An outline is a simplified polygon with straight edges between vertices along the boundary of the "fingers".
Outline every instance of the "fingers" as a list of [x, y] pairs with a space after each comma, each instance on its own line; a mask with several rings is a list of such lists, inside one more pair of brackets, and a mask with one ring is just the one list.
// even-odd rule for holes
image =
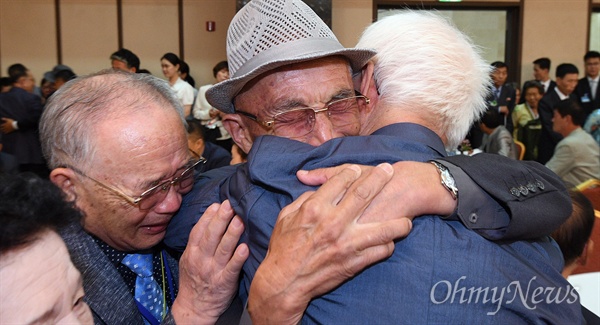
[[317, 169], [311, 171], [301, 170], [297, 172], [297, 176], [300, 181], [306, 185], [315, 186], [321, 185], [334, 176], [338, 174], [348, 166], [348, 164], [344, 164], [339, 166], [327, 168], [323, 168]]
[[343, 196], [353, 183], [355, 181], [359, 178], [362, 172], [360, 168], [356, 165], [348, 165], [342, 169], [342, 170], [321, 186], [309, 200], [319, 200], [335, 205], [341, 200]]
[[382, 222], [362, 224], [359, 231], [361, 235], [353, 237], [353, 242], [352, 244], [355, 250], [359, 251], [363, 251], [370, 248], [391, 243], [395, 240], [405, 237], [409, 234], [412, 228], [412, 223], [410, 219], [406, 218], [396, 219]]
[[354, 182], [348, 190], [342, 201], [339, 202], [340, 213], [343, 215], [354, 215], [354, 219], [358, 219], [364, 210], [368, 207], [371, 202], [381, 191], [384, 187], [392, 178], [394, 172], [392, 166], [387, 163], [383, 163], [374, 168]]
[[218, 246], [215, 253], [215, 262], [219, 265], [225, 265], [229, 262], [233, 255], [240, 238], [244, 230], [244, 226], [242, 221], [239, 216], [235, 216], [229, 225]]
[[196, 247], [209, 256], [213, 256], [218, 248], [222, 238], [234, 215], [234, 213], [228, 201], [227, 200], [220, 204], [216, 203], [211, 205], [200, 218], [197, 224], [193, 227], [189, 237], [188, 246]]

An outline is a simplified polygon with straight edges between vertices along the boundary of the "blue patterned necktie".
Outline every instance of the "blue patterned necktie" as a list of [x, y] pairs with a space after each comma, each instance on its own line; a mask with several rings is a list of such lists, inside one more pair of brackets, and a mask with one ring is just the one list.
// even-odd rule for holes
[[[123, 259], [122, 263], [132, 270], [137, 275], [135, 287], [135, 299], [160, 323], [162, 320], [164, 315], [163, 306], [163, 294], [160, 287], [153, 277], [153, 254], [129, 254]], [[144, 318], [145, 324], [150, 324], [150, 322]]]

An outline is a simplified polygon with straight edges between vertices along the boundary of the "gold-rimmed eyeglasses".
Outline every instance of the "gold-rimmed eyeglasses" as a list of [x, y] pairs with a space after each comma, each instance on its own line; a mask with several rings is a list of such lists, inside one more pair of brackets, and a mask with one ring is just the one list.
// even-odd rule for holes
[[113, 186], [100, 181], [86, 174], [80, 170], [71, 166], [63, 166], [71, 169], [77, 173], [93, 181], [102, 187], [110, 191], [124, 199], [131, 204], [138, 207], [141, 210], [147, 210], [151, 209], [157, 204], [165, 199], [171, 187], [175, 188], [178, 187], [179, 193], [184, 194], [191, 190], [194, 182], [194, 175], [195, 167], [201, 163], [205, 163], [206, 159], [202, 157], [198, 159], [194, 159], [181, 168], [185, 169], [178, 176], [153, 186], [147, 190], [143, 192], [138, 196], [131, 196], [124, 193], [120, 190]]
[[272, 129], [274, 134], [278, 136], [291, 138], [300, 137], [308, 134], [313, 131], [317, 113], [326, 112], [333, 125], [337, 127], [347, 124], [359, 122], [346, 117], [346, 113], [356, 113], [351, 108], [357, 108], [357, 100], [361, 99], [365, 100], [367, 104], [371, 101], [369, 98], [355, 91], [355, 96], [334, 100], [329, 102], [323, 107], [300, 107], [278, 113], [269, 119], [265, 120], [258, 119], [258, 116], [242, 111], [236, 109], [235, 113], [242, 115], [260, 124], [269, 129]]

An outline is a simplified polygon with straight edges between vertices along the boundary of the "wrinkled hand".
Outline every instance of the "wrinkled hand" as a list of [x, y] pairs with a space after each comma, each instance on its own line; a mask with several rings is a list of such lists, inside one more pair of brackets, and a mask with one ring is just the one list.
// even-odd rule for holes
[[9, 118], [1, 118], [0, 129], [1, 132], [5, 134], [7, 134], [12, 132], [16, 130], [13, 126], [13, 124], [14, 120]]
[[[441, 184], [440, 177], [436, 168], [430, 163], [407, 161], [402, 161], [393, 164], [394, 172], [393, 178], [373, 200], [360, 219], [360, 223], [389, 220], [406, 217], [412, 219], [416, 216], [430, 214], [446, 216], [452, 214], [456, 208], [457, 202]], [[322, 184], [345, 169], [347, 164], [335, 167], [318, 169], [311, 171], [300, 171], [297, 175], [300, 181], [305, 184], [314, 186]], [[364, 173], [375, 167], [369, 166], [360, 166]], [[393, 210], [390, 206], [390, 202], [394, 202]]]
[[243, 223], [238, 216], [234, 217], [234, 213], [228, 201], [219, 204], [214, 204], [209, 207], [191, 231], [188, 244], [181, 258], [179, 265], [180, 280], [178, 296], [173, 304], [172, 313], [177, 324], [213, 324], [218, 318], [229, 306], [238, 288], [240, 269], [250, 253], [246, 244], [241, 244], [235, 248], [244, 228]]
[[315, 192], [307, 192], [281, 211], [271, 237], [267, 256], [258, 269], [250, 288], [248, 308], [254, 324], [297, 324], [311, 299], [330, 291], [368, 266], [390, 256], [394, 249], [394, 240], [406, 236], [411, 228], [411, 221], [405, 218], [379, 222], [358, 224], [357, 220], [373, 199], [392, 178], [393, 170], [389, 164], [383, 164], [365, 173], [357, 166], [350, 166], [341, 170]]

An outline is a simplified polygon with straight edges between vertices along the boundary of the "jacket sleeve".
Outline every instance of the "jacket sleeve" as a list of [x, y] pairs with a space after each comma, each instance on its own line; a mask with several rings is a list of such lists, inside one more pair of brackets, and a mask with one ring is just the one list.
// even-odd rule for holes
[[[461, 155], [437, 159], [448, 167], [453, 165], [452, 174], [456, 178], [468, 178], [471, 182], [466, 185], [456, 182], [459, 186], [459, 211], [458, 216], [466, 226], [478, 232], [483, 236], [491, 240], [508, 239], [530, 239], [548, 235], [559, 226], [570, 216], [572, 208], [570, 197], [561, 179], [549, 169], [539, 163], [531, 161], [518, 161], [497, 155], [485, 154], [480, 154], [470, 157]], [[485, 192], [484, 198], [491, 198], [496, 202], [495, 207], [499, 207], [508, 214], [508, 218], [501, 212], [488, 209], [483, 211], [483, 206], [490, 203], [485, 200], [470, 200], [466, 202], [461, 202], [468, 195], [460, 195], [467, 190], [481, 192]], [[473, 220], [477, 221], [475, 226]]]

